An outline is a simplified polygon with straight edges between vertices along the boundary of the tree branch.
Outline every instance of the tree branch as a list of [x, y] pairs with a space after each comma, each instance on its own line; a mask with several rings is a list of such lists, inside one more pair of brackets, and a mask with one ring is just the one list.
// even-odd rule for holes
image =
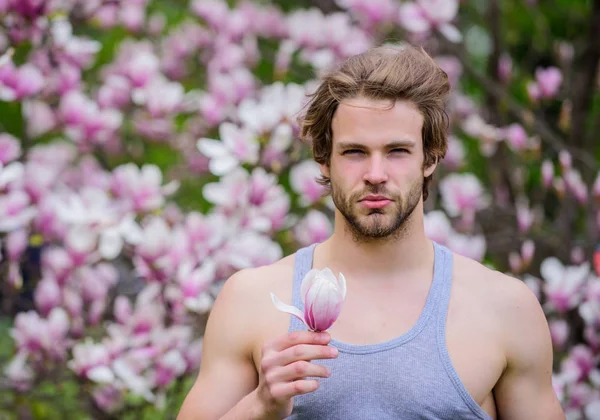
[[590, 19], [589, 37], [584, 49], [574, 69], [571, 101], [572, 101], [571, 123], [570, 125], [571, 129], [569, 141], [572, 145], [588, 150], [592, 148], [594, 139], [590, 136], [585, 137], [585, 129], [589, 106], [594, 91], [593, 87], [596, 81], [596, 76], [600, 59], [600, 0], [595, 0]]

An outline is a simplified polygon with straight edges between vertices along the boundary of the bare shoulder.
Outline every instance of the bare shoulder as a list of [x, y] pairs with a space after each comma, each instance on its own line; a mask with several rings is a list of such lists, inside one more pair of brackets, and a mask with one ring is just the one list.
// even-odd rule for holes
[[479, 302], [478, 306], [485, 312], [505, 350], [507, 360], [518, 363], [528, 358], [529, 353], [551, 350], [551, 344], [549, 330], [546, 318], [542, 308], [536, 296], [523, 281], [487, 267], [477, 262], [461, 256], [455, 255], [455, 277], [459, 288], [469, 291], [470, 295]]
[[219, 325], [238, 331], [237, 339], [242, 340], [248, 352], [253, 352], [256, 342], [265, 332], [275, 328], [276, 332], [286, 330], [285, 321], [285, 316], [276, 310], [270, 298], [270, 292], [275, 293], [281, 300], [291, 302], [292, 290], [293, 262], [294, 253], [272, 264], [259, 267], [243, 269], [235, 273], [227, 280], [218, 295], [212, 311], [219, 316]]

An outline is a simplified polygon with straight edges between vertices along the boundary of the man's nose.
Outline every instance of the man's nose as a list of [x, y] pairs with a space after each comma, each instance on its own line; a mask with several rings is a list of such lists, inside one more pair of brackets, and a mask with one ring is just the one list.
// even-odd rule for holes
[[374, 155], [370, 158], [369, 166], [363, 177], [364, 181], [374, 185], [384, 183], [388, 180], [387, 172], [385, 167], [385, 163], [382, 158]]

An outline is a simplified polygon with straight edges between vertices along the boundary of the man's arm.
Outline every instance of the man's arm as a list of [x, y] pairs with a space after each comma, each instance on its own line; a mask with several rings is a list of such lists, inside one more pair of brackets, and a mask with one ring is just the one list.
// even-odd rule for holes
[[[218, 420], [253, 391], [257, 387], [258, 377], [251, 356], [251, 324], [252, 316], [246, 313], [250, 290], [246, 290], [251, 282], [244, 282], [244, 270], [229, 278], [220, 292], [211, 311], [204, 336], [201, 364], [199, 374], [195, 383], [186, 397], [178, 416], [178, 420]], [[245, 418], [252, 418], [253, 401], [248, 398], [238, 406]]]
[[502, 338], [505, 343], [507, 365], [505, 371], [494, 389], [494, 394], [500, 420], [540, 419], [551, 420], [564, 420], [565, 416], [552, 385], [552, 372], [553, 352], [550, 333], [544, 313], [536, 297], [521, 281], [505, 277], [506, 292], [501, 305], [504, 333]]

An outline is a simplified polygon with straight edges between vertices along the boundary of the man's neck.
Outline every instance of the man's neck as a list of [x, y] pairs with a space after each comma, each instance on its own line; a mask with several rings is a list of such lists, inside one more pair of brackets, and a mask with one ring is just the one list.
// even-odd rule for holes
[[369, 241], [357, 241], [350, 230], [345, 226], [340, 224], [347, 222], [338, 218], [333, 235], [326, 241], [318, 246], [315, 255], [315, 266], [328, 266], [335, 272], [339, 271], [350, 274], [354, 277], [368, 277], [376, 281], [396, 278], [402, 274], [431, 268], [434, 258], [434, 251], [432, 242], [427, 238], [424, 232], [422, 215], [415, 208], [415, 214], [407, 221], [402, 233], [396, 237]]

